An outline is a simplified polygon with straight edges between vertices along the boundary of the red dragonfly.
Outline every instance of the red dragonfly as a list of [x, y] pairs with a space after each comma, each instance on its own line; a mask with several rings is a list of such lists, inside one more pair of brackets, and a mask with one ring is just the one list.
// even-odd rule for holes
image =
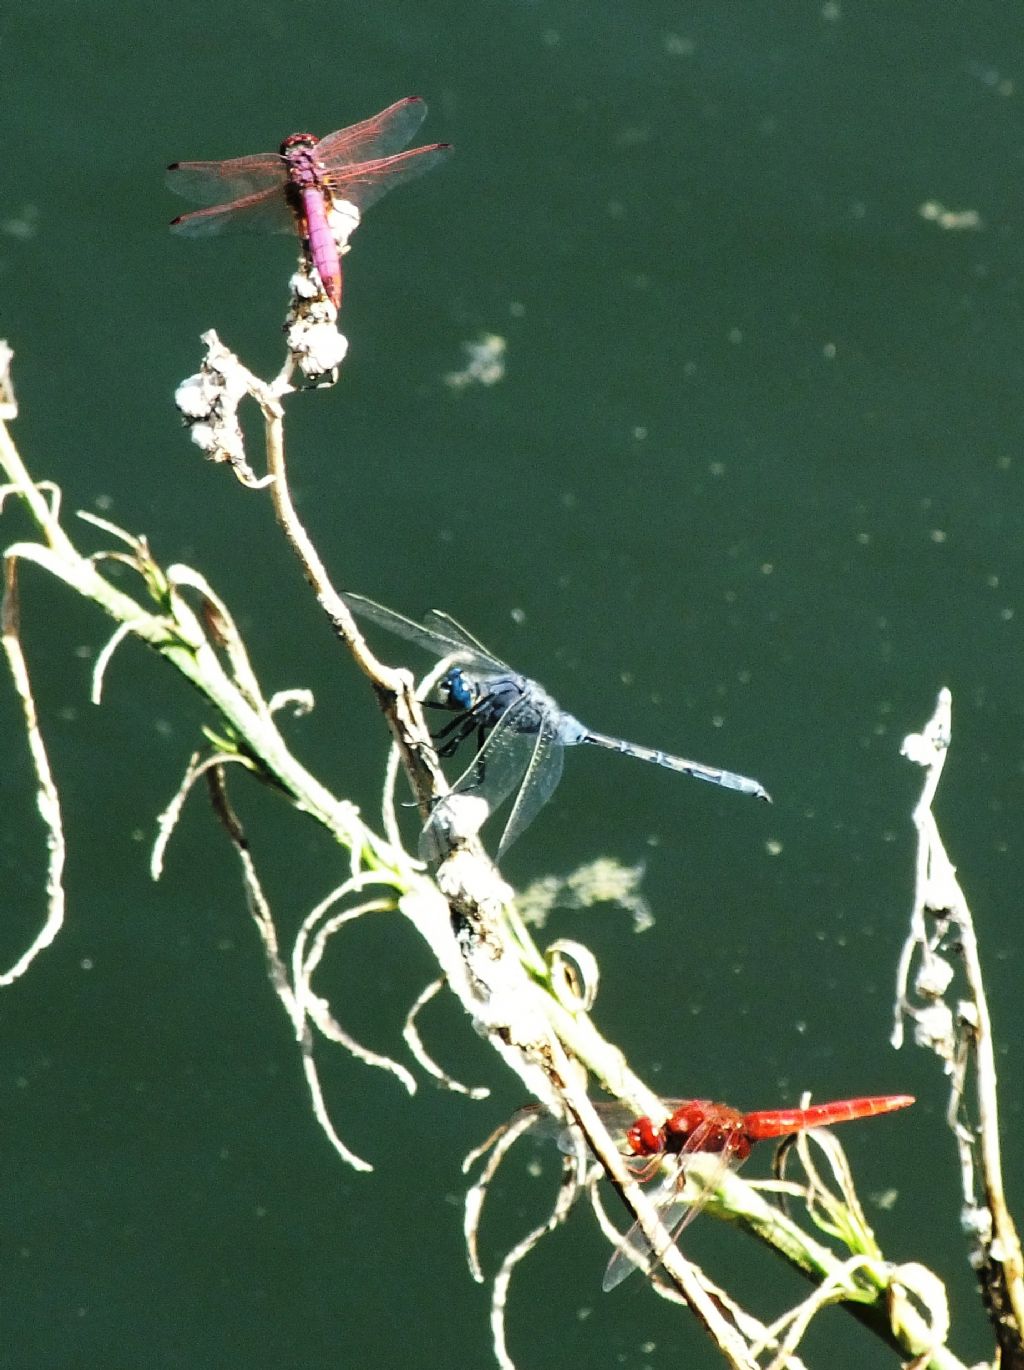
[[324, 289], [336, 309], [341, 305], [342, 279], [338, 241], [328, 215], [339, 205], [353, 206], [345, 226], [350, 232], [364, 210], [391, 188], [434, 167], [450, 153], [449, 144], [434, 144], [401, 152], [425, 118], [426, 106], [418, 97], [403, 99], [367, 120], [318, 139], [313, 134], [292, 134], [282, 142], [279, 153], [264, 153], [221, 161], [176, 162], [167, 169], [168, 188], [192, 201], [209, 207], [180, 216], [171, 222], [172, 232], [196, 238], [229, 231], [300, 232]]
[[[909, 1106], [915, 1098], [903, 1094], [827, 1102], [803, 1108], [766, 1110], [743, 1113], [727, 1105], [706, 1100], [666, 1100], [666, 1108], [672, 1111], [659, 1127], [647, 1116], [636, 1119], [626, 1130], [625, 1138], [630, 1166], [642, 1182], [650, 1179], [659, 1171], [661, 1159], [668, 1154], [680, 1158], [651, 1199], [672, 1243], [699, 1212], [729, 1169], [735, 1169], [747, 1158], [755, 1141], [778, 1138], [814, 1127], [826, 1126], [885, 1113]], [[637, 1223], [625, 1236], [608, 1264], [602, 1284], [605, 1291], [615, 1288], [650, 1252], [650, 1247]], [[702, 1178], [700, 1192], [692, 1199], [683, 1198], [687, 1161], [697, 1153], [717, 1155], [718, 1163]], [[596, 1105], [604, 1117], [613, 1117], [621, 1105]], [[660, 1251], [654, 1264], [665, 1254]]]

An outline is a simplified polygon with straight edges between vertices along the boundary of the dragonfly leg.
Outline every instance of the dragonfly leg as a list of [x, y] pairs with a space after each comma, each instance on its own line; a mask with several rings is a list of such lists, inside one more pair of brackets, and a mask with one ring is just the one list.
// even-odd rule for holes
[[624, 1156], [627, 1169], [632, 1173], [639, 1183], [648, 1183], [658, 1172], [664, 1157], [663, 1153], [645, 1156]]
[[478, 729], [477, 738], [477, 754], [475, 766], [475, 785], [482, 788], [485, 778], [486, 768], [484, 758], [484, 747], [491, 730], [481, 724]]
[[432, 741], [444, 743], [437, 750], [440, 757], [445, 759], [454, 755], [465, 739], [471, 735], [477, 727], [477, 720], [468, 713], [463, 713], [450, 724], [432, 735]]
[[[462, 710], [443, 727], [436, 732], [431, 734], [433, 741], [443, 740], [458, 728], [466, 724], [469, 719], [474, 727], [475, 721], [470, 710]], [[448, 709], [444, 704], [428, 702], [429, 707], [436, 709]]]
[[[467, 708], [459, 710], [456, 716], [447, 726], [432, 734], [432, 740], [437, 741], [444, 740], [453, 734], [457, 734], [438, 755], [450, 756], [475, 727], [480, 726], [480, 719], [491, 709], [491, 701], [487, 696], [481, 695]], [[453, 706], [450, 702], [426, 701], [428, 708], [450, 710]]]
[[[477, 724], [477, 754], [473, 770], [473, 778], [471, 783], [460, 786], [462, 793], [469, 793], [482, 787], [485, 779], [486, 771], [485, 761], [482, 759], [484, 746], [491, 731], [485, 724]], [[444, 755], [443, 751], [438, 755]]]

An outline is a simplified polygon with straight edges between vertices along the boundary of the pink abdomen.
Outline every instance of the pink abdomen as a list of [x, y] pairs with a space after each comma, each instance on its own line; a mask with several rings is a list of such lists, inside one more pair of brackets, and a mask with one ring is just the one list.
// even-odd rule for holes
[[316, 187], [305, 187], [301, 191], [311, 257], [320, 277], [325, 292], [336, 308], [340, 308], [342, 288], [342, 274], [337, 245], [329, 227], [323, 190]]

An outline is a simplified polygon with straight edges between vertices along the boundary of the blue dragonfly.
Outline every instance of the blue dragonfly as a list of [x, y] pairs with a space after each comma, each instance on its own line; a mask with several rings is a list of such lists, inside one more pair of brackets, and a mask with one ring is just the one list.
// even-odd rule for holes
[[542, 686], [512, 669], [448, 615], [438, 610], [429, 610], [422, 624], [361, 596], [346, 592], [344, 598], [353, 613], [415, 644], [439, 659], [453, 660], [438, 684], [439, 699], [428, 706], [449, 711], [455, 716], [433, 736], [440, 759], [451, 758], [469, 738], [475, 742], [474, 759], [435, 808], [421, 838], [421, 853], [434, 856], [441, 848], [437, 838], [453, 815], [449, 806], [454, 796], [472, 795], [486, 802], [488, 817], [516, 790], [498, 848], [498, 859], [526, 829], [552, 795], [562, 775], [565, 747], [588, 743], [771, 802], [769, 794], [757, 780], [594, 731], [561, 708]]

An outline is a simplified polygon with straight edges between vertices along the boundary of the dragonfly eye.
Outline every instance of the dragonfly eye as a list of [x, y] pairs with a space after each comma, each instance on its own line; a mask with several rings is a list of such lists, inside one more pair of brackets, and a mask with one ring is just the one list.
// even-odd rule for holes
[[445, 704], [450, 708], [468, 709], [473, 706], [476, 696], [473, 688], [460, 668], [454, 668], [443, 678], [442, 685], [445, 695]]
[[288, 151], [297, 148], [313, 148], [319, 141], [315, 135], [308, 133], [299, 133], [290, 135], [284, 139], [280, 146], [281, 155], [286, 155]]
[[631, 1154], [641, 1156], [660, 1155], [666, 1148], [664, 1129], [655, 1128], [651, 1118], [644, 1116], [636, 1120], [626, 1132], [626, 1142]]

